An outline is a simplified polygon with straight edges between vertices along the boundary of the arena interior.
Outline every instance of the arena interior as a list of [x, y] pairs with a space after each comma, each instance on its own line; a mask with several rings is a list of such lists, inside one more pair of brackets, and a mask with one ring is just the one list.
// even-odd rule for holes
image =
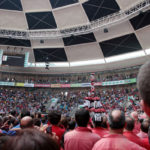
[[150, 94], [150, 0], [0, 0], [0, 150], [104, 150], [150, 150], [150, 134], [149, 130], [150, 122], [150, 102], [148, 102]]

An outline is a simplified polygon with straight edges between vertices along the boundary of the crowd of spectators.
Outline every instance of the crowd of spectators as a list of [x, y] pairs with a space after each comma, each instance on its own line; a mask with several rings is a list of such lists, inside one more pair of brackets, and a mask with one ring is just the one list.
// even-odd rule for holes
[[[64, 84], [81, 83], [85, 83], [89, 82], [90, 77], [90, 73], [77, 74], [61, 75], [27, 75], [23, 74], [5, 73], [1, 73], [0, 81], [15, 82], [31, 83], [38, 84], [58, 84], [56, 83]], [[127, 79], [136, 78], [138, 70], [139, 69], [132, 69], [134, 70], [129, 70], [114, 72], [99, 72], [95, 73], [95, 76], [96, 82], [115, 81], [118, 80], [123, 80]]]
[[[140, 69], [137, 80], [139, 93], [135, 85], [130, 85], [101, 88], [96, 88], [95, 92], [95, 96], [100, 97], [100, 101], [105, 112], [94, 112], [96, 113], [91, 112], [86, 108], [74, 109], [84, 103], [84, 98], [90, 94], [88, 88], [80, 89], [50, 89], [48, 90], [24, 88], [0, 88], [0, 110], [2, 110], [0, 118], [0, 149], [3, 150], [76, 150], [146, 150], [150, 150], [149, 138], [150, 116], [150, 86], [150, 82], [149, 78], [150, 72], [150, 62]], [[48, 109], [48, 113], [43, 113], [43, 106], [48, 104], [53, 99], [57, 99], [56, 103]], [[139, 92], [142, 99], [140, 103]], [[67, 115], [72, 113], [74, 115]]]

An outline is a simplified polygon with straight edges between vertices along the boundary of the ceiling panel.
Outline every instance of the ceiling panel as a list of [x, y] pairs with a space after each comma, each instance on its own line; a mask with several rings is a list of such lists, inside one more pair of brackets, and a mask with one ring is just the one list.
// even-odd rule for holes
[[80, 35], [76, 36], [73, 35], [69, 37], [63, 38], [64, 44], [66, 46], [75, 45], [79, 44], [88, 43], [95, 42], [96, 41], [95, 37], [93, 33], [89, 33], [89, 34]]
[[102, 42], [100, 42], [100, 45], [102, 49], [104, 56], [106, 57], [122, 54], [135, 51], [142, 50], [142, 48], [135, 34], [130, 34], [126, 35], [116, 38]]
[[148, 25], [150, 25], [150, 18], [149, 20], [150, 16], [150, 9], [149, 11], [143, 12], [142, 12], [137, 16], [131, 19], [130, 20], [131, 23], [134, 29], [137, 30], [144, 27]]
[[80, 4], [76, 4], [78, 5], [73, 5], [69, 7], [65, 8], [58, 9], [53, 11], [54, 16], [56, 20], [58, 28], [62, 29], [65, 28], [71, 27], [79, 25], [83, 25], [89, 23], [88, 19], [83, 9]]
[[28, 24], [30, 30], [43, 29], [53, 29], [57, 28], [57, 26], [53, 15], [52, 12], [35, 12], [33, 13], [26, 13], [26, 16]]
[[22, 6], [20, 0], [0, 0], [0, 9], [14, 10], [18, 11], [22, 11]]
[[94, 33], [95, 36], [98, 42], [104, 41], [107, 40], [114, 38], [119, 37], [123, 35], [130, 34], [128, 33], [133, 33], [134, 31], [133, 27], [132, 26], [129, 21], [127, 21], [122, 23], [106, 28], [105, 29], [109, 30], [108, 31], [106, 34], [104, 31], [104, 28], [102, 29], [95, 32]]
[[34, 54], [36, 63], [37, 62], [63, 62], [67, 61], [67, 58], [64, 48], [45, 48], [47, 49], [42, 48], [40, 49], [34, 49]]
[[9, 29], [14, 29], [18, 30], [23, 29], [27, 29], [27, 23], [23, 12], [10, 11], [6, 10], [0, 10], [0, 28]]
[[77, 0], [50, 0], [50, 2], [52, 6], [52, 8], [56, 8], [60, 7], [65, 6], [76, 3], [79, 1]]
[[52, 8], [51, 7], [49, 0], [22, 0], [23, 10], [26, 12], [36, 12], [47, 11], [51, 11]]
[[66, 53], [69, 61], [79, 61], [90, 60], [103, 58], [103, 54], [98, 43], [89, 43], [87, 44], [77, 45], [65, 47]]
[[90, 0], [82, 4], [85, 11], [90, 21], [92, 21], [100, 18], [111, 14], [119, 11], [120, 9], [120, 8], [115, 0]]
[[0, 45], [6, 45], [19, 46], [27, 47], [31, 47], [31, 45], [30, 40], [26, 40], [16, 39], [4, 38], [0, 38]]

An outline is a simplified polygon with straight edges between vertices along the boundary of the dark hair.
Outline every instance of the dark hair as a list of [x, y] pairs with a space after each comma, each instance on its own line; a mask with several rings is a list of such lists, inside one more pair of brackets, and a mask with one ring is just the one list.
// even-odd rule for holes
[[[125, 125], [125, 115], [123, 111], [118, 110], [114, 110], [110, 112], [109, 115], [108, 121], [109, 123], [110, 128], [115, 130], [118, 129], [123, 129]], [[120, 111], [120, 115], [119, 113], [118, 116], [114, 116], [111, 114], [115, 111], [118, 111], [118, 114]]]
[[61, 113], [58, 111], [54, 110], [50, 112], [49, 111], [48, 118], [48, 119], [52, 125], [58, 125], [58, 124], [60, 121], [61, 117]]
[[16, 110], [12, 110], [10, 113], [11, 115], [15, 117], [17, 113]]
[[148, 133], [149, 128], [149, 124], [150, 125], [148, 121], [143, 121], [141, 124], [141, 130], [146, 133]]
[[80, 109], [76, 111], [75, 115], [75, 119], [78, 125], [78, 126], [85, 127], [86, 127], [89, 121], [90, 117], [89, 111], [85, 109]]
[[5, 147], [4, 146], [6, 143], [10, 138], [10, 136], [0, 136], [0, 148], [1, 150]]
[[30, 112], [26, 110], [22, 110], [21, 114], [21, 118], [22, 118], [26, 116], [30, 116]]
[[48, 135], [37, 130], [33, 129], [24, 129], [26, 130], [21, 130], [16, 137], [11, 138], [6, 144], [4, 150], [59, 150], [59, 147], [57, 143]]
[[63, 126], [66, 130], [68, 126], [68, 119], [66, 117], [62, 119], [60, 125], [64, 125]]
[[40, 119], [36, 118], [34, 118], [33, 121], [34, 125], [38, 126], [39, 128], [41, 126], [41, 122]]
[[130, 117], [126, 117], [126, 128], [125, 126], [126, 130], [131, 131], [134, 129], [134, 119]]
[[74, 120], [70, 120], [72, 121], [69, 121], [68, 125], [68, 129], [71, 130], [73, 130], [75, 128], [76, 122]]
[[137, 79], [137, 86], [139, 90], [141, 96], [145, 103], [146, 104], [149, 106], [150, 106], [150, 61], [149, 61], [146, 63], [140, 68]]

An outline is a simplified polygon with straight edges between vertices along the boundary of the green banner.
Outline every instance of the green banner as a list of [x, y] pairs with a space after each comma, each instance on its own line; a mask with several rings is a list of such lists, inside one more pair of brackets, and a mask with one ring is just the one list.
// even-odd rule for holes
[[77, 83], [78, 84], [71, 84], [71, 87], [81, 87], [81, 84]]

